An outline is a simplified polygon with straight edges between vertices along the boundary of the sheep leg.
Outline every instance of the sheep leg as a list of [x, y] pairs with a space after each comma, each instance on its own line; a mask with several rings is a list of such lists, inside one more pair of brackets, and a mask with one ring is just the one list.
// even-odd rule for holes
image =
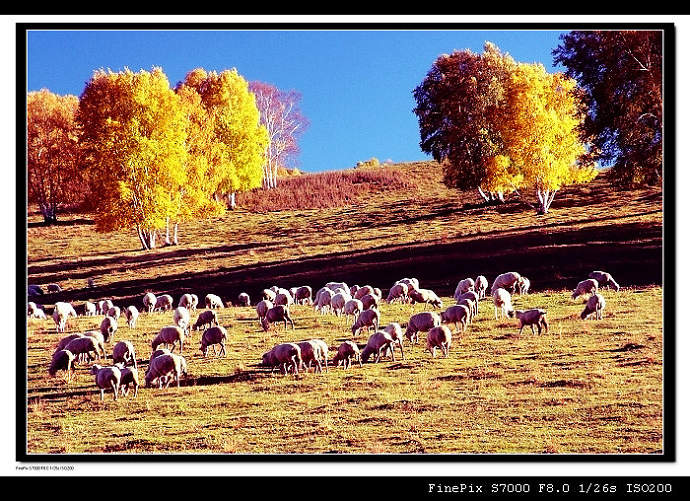
[[534, 324], [530, 324], [531, 330], [533, 335], [535, 335]]
[[226, 352], [225, 343], [221, 343], [221, 349], [220, 353], [222, 356], [226, 356]]

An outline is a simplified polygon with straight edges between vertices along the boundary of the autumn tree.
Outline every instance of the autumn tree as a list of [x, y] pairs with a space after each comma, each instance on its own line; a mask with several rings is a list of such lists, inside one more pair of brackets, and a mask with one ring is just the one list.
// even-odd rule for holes
[[60, 207], [67, 203], [80, 201], [83, 195], [82, 174], [79, 163], [79, 127], [75, 119], [79, 99], [73, 95], [59, 96], [46, 89], [27, 93], [27, 159], [28, 193], [29, 201], [38, 204], [45, 222], [52, 223], [56, 221]]
[[279, 167], [287, 167], [292, 159], [299, 153], [298, 139], [308, 126], [308, 121], [299, 108], [301, 96], [297, 91], [283, 91], [272, 85], [258, 81], [250, 82], [250, 90], [254, 93], [260, 114], [261, 124], [267, 129], [269, 140], [266, 149], [263, 170], [263, 187], [268, 188], [276, 188]]
[[127, 228], [135, 228], [143, 248], [148, 249], [156, 247], [156, 236], [170, 218], [177, 218], [180, 212], [183, 189], [186, 184], [186, 119], [179, 98], [171, 88], [168, 80], [161, 68], [155, 68], [150, 72], [143, 70], [137, 73], [127, 70], [116, 73], [109, 71], [97, 70], [87, 84], [80, 98], [78, 119], [83, 128], [82, 140], [84, 167], [88, 173], [96, 215], [95, 219], [97, 231], [110, 231]]
[[[218, 72], [207, 72], [199, 67], [189, 73], [175, 89], [185, 102], [196, 108], [195, 133], [190, 138], [190, 147], [193, 151], [192, 156], [197, 165], [198, 173], [204, 182], [200, 188], [216, 201], [226, 200], [233, 207], [236, 192], [261, 187], [265, 149], [269, 141], [266, 129], [260, 122], [260, 116], [254, 95], [249, 89], [249, 84], [235, 69]], [[198, 97], [198, 104], [193, 103], [195, 93]]]
[[657, 184], [661, 183], [663, 162], [662, 155], [663, 122], [662, 111], [662, 31], [615, 31], [574, 31], [561, 36], [561, 43], [553, 52], [555, 62], [565, 65], [567, 75], [576, 79], [585, 92], [584, 101], [589, 109], [581, 131], [583, 140], [591, 145], [589, 156], [605, 165], [613, 165], [609, 176], [617, 185], [630, 186], [642, 184]]

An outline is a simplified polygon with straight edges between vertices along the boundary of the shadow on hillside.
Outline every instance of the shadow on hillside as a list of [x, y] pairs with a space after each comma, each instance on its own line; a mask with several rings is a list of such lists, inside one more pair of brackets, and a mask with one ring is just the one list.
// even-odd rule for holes
[[43, 221], [27, 222], [27, 228], [51, 227], [59, 227], [81, 225], [95, 225], [94, 221], [90, 219], [80, 218], [66, 220], [58, 219], [57, 221], [50, 223]]

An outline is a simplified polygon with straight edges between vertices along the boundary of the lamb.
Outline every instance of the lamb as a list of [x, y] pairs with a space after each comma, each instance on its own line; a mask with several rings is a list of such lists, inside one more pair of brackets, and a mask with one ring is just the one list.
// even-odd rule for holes
[[440, 315], [434, 312], [421, 312], [411, 316], [406, 329], [405, 335], [412, 344], [415, 344], [418, 340], [418, 332], [426, 332], [435, 327], [441, 325], [441, 319]]
[[217, 308], [222, 309], [224, 306], [222, 301], [220, 297], [214, 294], [207, 294], [205, 297], [205, 304], [206, 308], [213, 309]]
[[457, 302], [456, 306], [465, 306], [468, 310], [468, 315], [465, 326], [462, 327], [464, 332], [464, 328], [467, 324], [471, 324], [475, 315], [476, 303], [470, 299], [464, 299]]
[[153, 352], [161, 345], [172, 345], [171, 351], [174, 351], [175, 344], [179, 342], [180, 352], [181, 354], [183, 351], [183, 346], [185, 339], [184, 331], [179, 326], [166, 326], [161, 329], [159, 333], [154, 339], [151, 344]]
[[311, 341], [319, 347], [322, 360], [322, 364], [326, 367], [326, 372], [328, 372], [328, 352], [329, 348], [327, 343], [321, 339], [312, 339]]
[[373, 287], [367, 285], [358, 289], [354, 295], [354, 299], [361, 299], [368, 294], [372, 294], [374, 291]]
[[56, 325], [56, 332], [65, 332], [67, 325], [68, 315], [61, 311], [57, 307], [54, 309], [52, 317]]
[[267, 311], [266, 316], [261, 320], [262, 327], [264, 331], [268, 331], [271, 323], [284, 322], [285, 329], [287, 329], [287, 322], [289, 321], [294, 331], [294, 323], [290, 316], [288, 308], [284, 305], [279, 305], [273, 307]]
[[320, 345], [311, 340], [295, 343], [300, 347], [301, 361], [301, 367], [306, 370], [306, 366], [311, 366], [312, 361], [315, 365], [315, 371], [322, 372], [322, 367], [321, 360], [322, 358]]
[[471, 290], [474, 291], [475, 289], [475, 281], [471, 278], [466, 278], [459, 281], [456, 287], [454, 294], [454, 297], [457, 301], [457, 296], [465, 293]]
[[84, 305], [84, 316], [96, 316], [97, 314], [97, 305], [91, 301], [87, 301]]
[[46, 285], [47, 290], [49, 293], [56, 292], [62, 292], [62, 288], [57, 284], [53, 283]]
[[528, 310], [514, 310], [509, 312], [509, 316], [517, 318], [519, 321], [519, 325], [520, 329], [518, 334], [520, 336], [525, 325], [530, 325], [533, 334], [535, 334], [534, 326], [536, 325], [538, 329], [538, 332], [541, 336], [542, 326], [548, 333], [548, 323], [546, 318], [547, 310], [539, 309], [532, 309]]
[[277, 293], [274, 301], [274, 305], [281, 305], [285, 306], [289, 308], [290, 305], [294, 304], [294, 301], [288, 290], [287, 292], [283, 289]]
[[271, 301], [264, 299], [257, 304], [256, 309], [257, 314], [258, 318], [260, 324], [268, 311], [274, 306]]
[[157, 298], [153, 293], [149, 292], [144, 295], [144, 296], [142, 301], [144, 306], [145, 310], [146, 311], [150, 313], [154, 311], [155, 306], [157, 302]]
[[361, 329], [366, 328], [368, 332], [371, 326], [377, 331], [379, 326], [380, 320], [380, 314], [377, 309], [369, 309], [361, 312], [358, 316], [352, 327], [352, 333], [353, 337], [357, 336], [357, 335]]
[[585, 320], [593, 314], [595, 314], [595, 318], [599, 320], [603, 318], [603, 311], [605, 307], [605, 301], [603, 295], [596, 293], [591, 295], [586, 304], [585, 308], [581, 314], [581, 319]]
[[380, 298], [374, 294], [367, 294], [361, 298], [362, 306], [364, 310], [366, 310], [374, 308], [378, 308], [378, 303]]
[[491, 293], [493, 298], [495, 313], [495, 319], [498, 320], [498, 308], [502, 309], [501, 310], [501, 319], [505, 316], [509, 316], [509, 313], [512, 309], [512, 305], [510, 293], [506, 290], [502, 288], [498, 288]]
[[352, 315], [354, 321], [357, 315], [364, 310], [362, 302], [358, 299], [350, 299], [345, 303], [343, 311], [346, 318], [346, 322], [349, 322], [349, 316]]
[[397, 344], [400, 350], [403, 361], [405, 359], [404, 355], [403, 344], [403, 333], [402, 328], [399, 323], [392, 322], [382, 329], [389, 334], [393, 340], [393, 344], [391, 345], [391, 349], [394, 349], [394, 345]]
[[114, 335], [118, 328], [118, 324], [116, 319], [107, 315], [102, 321], [100, 325], [100, 331], [103, 336], [105, 342], [109, 342]]
[[603, 271], [592, 271], [587, 277], [597, 280], [600, 287], [608, 286], [612, 287], [615, 291], [619, 291], [620, 287], [618, 283], [614, 280], [611, 274]]
[[262, 291], [262, 295], [263, 299], [268, 300], [272, 302], [275, 301], [276, 293], [269, 289], [265, 289]]
[[392, 348], [393, 340], [390, 334], [384, 331], [378, 331], [370, 336], [365, 347], [361, 353], [361, 358], [362, 362], [366, 362], [372, 354], [375, 354], [374, 362], [378, 363], [385, 352], [390, 352], [393, 361], [395, 361], [394, 349]]
[[460, 323], [462, 332], [464, 332], [471, 316], [469, 307], [463, 305], [456, 305], [448, 307], [444, 312], [441, 313], [441, 324], [446, 324], [453, 323], [455, 326], [456, 332], [458, 332], [458, 323]]
[[178, 303], [178, 307], [184, 307], [190, 310], [192, 309], [192, 306], [194, 302], [192, 295], [193, 294], [187, 293], [186, 293], [181, 296], [179, 301]]
[[120, 388], [123, 396], [128, 396], [130, 385], [134, 387], [134, 398], [137, 397], [139, 385], [138, 370], [136, 367], [127, 367], [122, 363], [116, 363], [113, 365], [120, 370]]
[[71, 303], [63, 302], [56, 302], [55, 305], [54, 310], [59, 312], [66, 317], [70, 317], [71, 316], [76, 318], [77, 316], [76, 310], [74, 308]]
[[294, 296], [294, 300], [296, 304], [304, 304], [311, 305], [313, 304], [312, 295], [312, 288], [309, 286], [301, 286], [296, 288], [295, 289]]
[[33, 302], [29, 302], [27, 308], [29, 318], [33, 318], [46, 319], [45, 313], [40, 306]]
[[91, 359], [91, 354], [94, 353], [94, 359], [100, 358], [100, 347], [98, 343], [98, 340], [91, 336], [81, 335], [69, 341], [63, 349], [70, 352], [76, 357], [80, 357], [82, 354], [89, 359]]
[[164, 353], [152, 359], [145, 377], [145, 383], [146, 387], [150, 387], [154, 381], [158, 380], [160, 389], [165, 384], [166, 389], [173, 378], [177, 383], [177, 387], [180, 388], [180, 380], [181, 376], [187, 374], [187, 366], [185, 358], [180, 355], [172, 353]]
[[139, 315], [139, 311], [135, 306], [131, 305], [124, 310], [124, 314], [127, 320], [128, 327], [133, 330], [136, 326], [136, 323]]
[[353, 358], [359, 361], [360, 367], [362, 366], [360, 351], [356, 343], [352, 341], [347, 340], [340, 345], [335, 356], [334, 357], [333, 362], [337, 367], [342, 362], [344, 369], [348, 369], [351, 365], [351, 361]]
[[444, 355], [447, 359], [452, 340], [452, 335], [450, 330], [446, 325], [441, 325], [431, 329], [427, 336], [427, 350], [431, 353], [433, 358], [435, 358], [435, 352], [437, 347], [441, 348]]
[[114, 363], [121, 363], [125, 365], [132, 365], [137, 369], [137, 363], [136, 354], [133, 345], [130, 341], [123, 341], [125, 340], [117, 342], [113, 348], [112, 357]]
[[69, 383], [71, 380], [75, 355], [71, 353], [72, 352], [62, 349], [56, 351], [53, 355], [49, 369], [49, 373], [51, 377], [56, 375], [59, 370], [63, 370], [67, 371], [67, 382]]
[[208, 329], [203, 333], [200, 344], [200, 350], [205, 358], [206, 357], [209, 345], [214, 347], [214, 355], [216, 355], [216, 344], [221, 346], [220, 352], [218, 356], [226, 356], [226, 350], [225, 343], [227, 339], [227, 332], [225, 328], [219, 325], [220, 326], [215, 326]]
[[575, 299], [581, 295], [597, 293], [598, 289], [598, 281], [595, 279], [588, 279], [582, 281], [578, 283], [572, 294], [572, 299]]
[[160, 310], [163, 311], [171, 310], [173, 307], [173, 299], [171, 295], [167, 294], [162, 295], [157, 297], [156, 302], [154, 307], [154, 311]]
[[486, 277], [480, 274], [475, 281], [475, 288], [480, 300], [486, 297], [486, 291], [488, 287], [488, 281]]
[[181, 328], [187, 335], [189, 332], [189, 328], [191, 320], [189, 312], [186, 307], [177, 307], [173, 312], [173, 318], [174, 324]]
[[497, 289], [502, 288], [506, 290], [511, 287], [513, 294], [520, 278], [520, 274], [516, 272], [507, 272], [497, 276], [493, 283], [491, 290], [492, 295]]
[[203, 327], [205, 328], [206, 326], [211, 327], [214, 325], [219, 325], [217, 314], [214, 310], [206, 310], [200, 313], [196, 321], [192, 327], [195, 330], [199, 330]]
[[296, 343], [283, 343], [276, 346], [268, 352], [264, 353], [262, 357], [262, 361], [261, 365], [272, 368], [272, 373], [276, 366], [280, 367], [283, 374], [286, 374], [291, 367], [297, 375], [299, 372], [299, 368], [302, 364], [301, 349]]
[[104, 401], [104, 393], [107, 388], [112, 388], [114, 396], [114, 400], [117, 400], [117, 395], [119, 391], [119, 387], [121, 378], [121, 373], [119, 368], [114, 366], [112, 367], [103, 367], [97, 364], [92, 366], [90, 373], [95, 376], [95, 382], [100, 389], [101, 401]]
[[388, 296], [386, 300], [389, 304], [397, 300], [400, 302], [407, 302], [408, 290], [408, 285], [403, 283], [396, 283], [390, 290]]
[[443, 306], [441, 299], [432, 291], [428, 289], [414, 289], [409, 292], [409, 297], [412, 302], [430, 304], [435, 307], [440, 308]]
[[241, 306], [250, 306], [251, 304], [250, 296], [246, 293], [243, 292], [238, 295], [238, 305]]
[[335, 294], [329, 289], [322, 289], [317, 294], [315, 304], [315, 311], [319, 311], [322, 315], [326, 312], [331, 309], [331, 300]]
[[516, 285], [518, 293], [521, 295], [526, 294], [528, 293], [531, 283], [529, 279], [525, 276], [521, 276]]

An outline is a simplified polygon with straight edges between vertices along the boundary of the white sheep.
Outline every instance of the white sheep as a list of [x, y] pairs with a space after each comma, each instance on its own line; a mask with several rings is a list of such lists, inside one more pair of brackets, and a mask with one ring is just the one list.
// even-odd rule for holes
[[373, 295], [377, 297], [379, 301], [381, 300], [383, 296], [382, 291], [380, 288], [376, 287], [374, 289]]
[[187, 374], [187, 366], [185, 358], [180, 355], [172, 353], [164, 353], [152, 358], [151, 362], [145, 376], [145, 381], [146, 387], [150, 387], [157, 379], [159, 383], [159, 388], [163, 387], [163, 383], [167, 389], [172, 380], [175, 380], [179, 389], [181, 376]]
[[246, 307], [251, 306], [251, 301], [250, 297], [247, 293], [243, 292], [238, 295], [238, 305], [240, 306], [244, 306]]
[[334, 355], [333, 363], [336, 367], [342, 363], [344, 369], [348, 369], [351, 365], [351, 360], [354, 359], [358, 360], [361, 368], [362, 364], [359, 347], [353, 341], [347, 340], [340, 345], [335, 356]]
[[344, 282], [328, 282], [325, 286], [325, 288], [327, 288], [331, 290], [335, 293], [336, 293], [341, 289], [349, 292], [350, 287]]
[[84, 315], [87, 316], [96, 316], [97, 314], [97, 305], [94, 303], [90, 301], [86, 301], [84, 305]]
[[509, 312], [512, 311], [512, 303], [510, 293], [506, 290], [502, 288], [498, 288], [492, 292], [495, 314], [495, 319], [498, 320], [498, 310], [500, 307], [501, 313], [501, 318], [509, 316]]
[[380, 314], [377, 309], [368, 309], [361, 312], [358, 316], [352, 327], [352, 333], [353, 337], [357, 336], [361, 329], [366, 328], [368, 332], [371, 326], [377, 331], [379, 326], [380, 320]]
[[500, 288], [507, 290], [509, 287], [514, 294], [518, 282], [521, 276], [518, 272], [508, 272], [498, 275], [495, 279], [491, 288], [491, 292], [493, 296], [494, 291]]
[[366, 362], [372, 354], [376, 354], [374, 360], [377, 364], [386, 352], [390, 353], [392, 360], [395, 361], [394, 349], [392, 348], [393, 342], [391, 335], [384, 331], [378, 331], [370, 336], [365, 347], [361, 353], [361, 358], [362, 362]]
[[441, 325], [441, 319], [440, 315], [434, 312], [421, 312], [411, 316], [404, 334], [413, 345], [418, 341], [418, 332], [427, 332], [434, 327]]
[[107, 313], [105, 314], [115, 319], [119, 318], [121, 314], [121, 310], [118, 306], [114, 306], [110, 308], [109, 309]]
[[132, 365], [137, 369], [137, 360], [135, 350], [133, 344], [129, 341], [123, 340], [115, 344], [113, 348], [112, 357], [114, 363], [122, 363], [126, 365]]
[[100, 388], [101, 400], [104, 401], [104, 393], [107, 388], [112, 388], [114, 396], [114, 400], [117, 400], [117, 396], [119, 391], [119, 387], [121, 378], [121, 373], [119, 368], [114, 366], [110, 367], [103, 367], [97, 364], [94, 364], [91, 369], [91, 374], [95, 375], [95, 379], [96, 385]]
[[341, 316], [344, 312], [344, 308], [346, 303], [349, 299], [349, 297], [345, 295], [341, 292], [339, 292], [332, 297], [330, 306], [333, 313], [337, 315], [337, 316]]
[[295, 288], [293, 297], [296, 304], [302, 304], [311, 305], [313, 304], [312, 295], [312, 288], [309, 286], [301, 286]]
[[219, 325], [217, 314], [214, 310], [206, 310], [201, 312], [198, 317], [192, 328], [195, 330], [199, 330], [203, 327], [211, 327], [214, 325]]
[[466, 278], [459, 281], [456, 287], [453, 297], [457, 300], [458, 296], [467, 292], [471, 290], [474, 291], [475, 289], [475, 281], [471, 278]]
[[476, 308], [477, 304], [473, 300], [469, 299], [463, 299], [458, 301], [456, 305], [461, 306], [465, 306], [468, 310], [468, 316], [466, 320], [465, 326], [463, 327], [463, 331], [465, 330], [464, 327], [469, 324], [471, 324], [475, 315]]
[[98, 303], [98, 312], [103, 315], [107, 315], [109, 310], [114, 306], [112, 300], [107, 299], [105, 300], [100, 300]]
[[89, 336], [93, 338], [97, 341], [98, 346], [100, 350], [99, 357], [102, 352], [102, 358], [106, 358], [105, 339], [101, 332], [93, 330], [95, 331], [89, 331], [84, 333], [84, 336]]
[[362, 302], [358, 299], [349, 299], [345, 304], [343, 309], [344, 315], [345, 313], [346, 322], [349, 322], [349, 317], [353, 315], [353, 322], [357, 315], [364, 310]]
[[128, 327], [133, 330], [136, 326], [136, 324], [139, 314], [139, 310], [135, 306], [131, 305], [126, 308], [123, 312], [127, 320]]
[[49, 373], [51, 377], [56, 375], [59, 370], [65, 370], [67, 373], [67, 382], [69, 383], [71, 380], [75, 355], [68, 351], [63, 349], [61, 349], [56, 351], [53, 355], [49, 369]]
[[46, 315], [41, 306], [40, 306], [33, 302], [28, 302], [27, 311], [29, 319], [30, 318], [46, 319]]
[[397, 281], [396, 284], [399, 283], [403, 283], [407, 285], [408, 285], [409, 289], [418, 289], [420, 288], [420, 284], [418, 279], [414, 278], [404, 278], [402, 279]]
[[448, 307], [444, 312], [441, 313], [441, 324], [446, 324], [453, 323], [455, 326], [456, 332], [458, 332], [458, 323], [460, 324], [462, 333], [464, 332], [471, 316], [469, 308], [464, 305], [456, 305]]
[[191, 312], [192, 311], [196, 311], [199, 303], [199, 299], [197, 295], [195, 294], [191, 294], [192, 300], [192, 301], [189, 308]]
[[162, 295], [157, 297], [156, 302], [154, 307], [154, 311], [165, 311], [173, 309], [173, 299], [171, 295], [167, 294]]
[[65, 331], [67, 327], [67, 320], [68, 322], [67, 314], [55, 308], [53, 312], [52, 317], [55, 323], [56, 327], [56, 332], [60, 333]]
[[113, 365], [120, 370], [120, 388], [123, 396], [127, 396], [130, 390], [130, 386], [134, 386], [134, 393], [133, 397], [136, 398], [138, 394], [139, 383], [138, 370], [136, 367], [128, 367], [121, 363], [116, 363]]
[[408, 290], [409, 286], [404, 283], [398, 283], [393, 285], [389, 291], [386, 302], [391, 303], [395, 301], [403, 302], [407, 302]]
[[94, 359], [100, 358], [100, 352], [98, 342], [94, 337], [84, 335], [73, 339], [64, 347], [64, 350], [71, 352], [74, 356], [79, 358], [83, 354], [86, 358], [91, 359], [91, 354], [94, 353]]
[[480, 299], [486, 298], [486, 292], [488, 288], [488, 281], [486, 277], [480, 274], [475, 281], [475, 289], [478, 294]]
[[374, 308], [378, 308], [379, 304], [380, 297], [374, 294], [365, 294], [361, 299], [363, 309], [366, 310]]
[[400, 350], [402, 359], [405, 359], [403, 347], [403, 342], [404, 336], [401, 325], [396, 322], [392, 322], [382, 329], [382, 330], [390, 335], [393, 340], [393, 344], [391, 345], [391, 349], [394, 349], [394, 345], [397, 344]]
[[181, 306], [177, 308], [173, 311], [173, 320], [174, 324], [181, 328], [185, 333], [188, 333], [191, 321], [191, 317], [189, 311], [186, 307]]
[[436, 293], [429, 289], [423, 289], [420, 288], [411, 290], [408, 295], [408, 296], [412, 303], [424, 303], [425, 307], [430, 304], [434, 307], [439, 308], [443, 307], [443, 303], [441, 299], [436, 295]]
[[75, 333], [70, 335], [69, 335], [60, 339], [56, 348], [56, 352], [64, 349], [67, 345], [71, 341], [76, 338], [85, 336], [81, 333]]
[[427, 338], [427, 349], [435, 359], [435, 352], [437, 347], [441, 349], [445, 357], [448, 357], [450, 346], [451, 348], [452, 336], [450, 329], [446, 325], [441, 325], [431, 329], [428, 333]]
[[531, 284], [530, 280], [526, 277], [525, 276], [521, 276], [516, 285], [517, 290], [520, 295], [527, 294], [529, 290]]
[[110, 342], [118, 328], [118, 324], [116, 319], [107, 315], [102, 321], [100, 325], [100, 331], [104, 338], [105, 342]]
[[272, 302], [268, 300], [264, 299], [257, 304], [256, 308], [259, 324], [261, 324], [263, 319], [268, 311], [274, 306]]
[[593, 294], [598, 292], [598, 281], [595, 279], [588, 279], [579, 282], [573, 292], [570, 298], [575, 299], [582, 295], [589, 294]]
[[215, 356], [217, 354], [216, 349], [216, 345], [221, 345], [220, 353], [217, 356], [226, 356], [226, 349], [225, 345], [227, 338], [227, 330], [222, 326], [218, 325], [205, 330], [200, 341], [200, 350], [205, 358], [207, 354], [209, 346], [213, 346], [214, 354]]
[[538, 329], [538, 332], [541, 336], [542, 326], [548, 333], [548, 322], [546, 318], [547, 310], [539, 309], [532, 309], [528, 310], [514, 310], [509, 312], [509, 316], [519, 319], [519, 327], [520, 327], [518, 335], [520, 336], [525, 325], [530, 325], [533, 334], [535, 334], [534, 326], [536, 325]]
[[299, 345], [301, 357], [301, 365], [300, 367], [306, 370], [313, 362], [315, 366], [315, 371], [322, 372], [322, 362], [321, 347], [312, 340], [307, 340], [294, 343]]
[[283, 374], [287, 374], [290, 368], [297, 374], [302, 364], [301, 349], [296, 343], [283, 343], [276, 346], [269, 351], [263, 354], [261, 365], [272, 368], [272, 373], [275, 367], [280, 367]]
[[365, 295], [374, 293], [374, 289], [372, 286], [366, 285], [357, 290], [352, 298], [356, 299], [360, 299], [361, 300]]
[[605, 299], [600, 293], [596, 293], [591, 295], [586, 304], [585, 308], [581, 314], [581, 319], [585, 320], [593, 314], [595, 314], [595, 318], [599, 320], [603, 318], [603, 311], [605, 307]]
[[358, 285], [352, 285], [350, 288], [350, 293], [354, 298], [354, 296], [359, 289], [362, 288]]
[[184, 307], [188, 309], [188, 310], [192, 310], [192, 306], [194, 302], [193, 299], [192, 294], [188, 293], [186, 293], [181, 296], [179, 301], [178, 303], [178, 307]]
[[266, 316], [261, 320], [262, 327], [265, 331], [269, 331], [270, 324], [274, 324], [278, 322], [284, 322], [285, 329], [287, 329], [287, 322], [289, 321], [294, 331], [294, 322], [290, 316], [288, 308], [284, 305], [279, 305], [273, 307], [266, 312]]
[[289, 308], [293, 303], [294, 305], [294, 300], [289, 292], [283, 289], [279, 289], [281, 290], [275, 295], [274, 305], [281, 305], [285, 306]]
[[262, 298], [266, 300], [268, 300], [272, 302], [275, 301], [276, 293], [273, 291], [269, 289], [264, 289], [262, 292]]
[[223, 303], [221, 299], [218, 295], [212, 294], [207, 294], [205, 297], [205, 301], [204, 303], [206, 308], [213, 309], [220, 308], [218, 309], [223, 309], [224, 307]]
[[172, 345], [171, 351], [174, 351], [175, 345], [177, 343], [179, 344], [180, 352], [181, 354], [183, 351], [183, 346], [185, 339], [184, 331], [179, 326], [166, 326], [161, 329], [159, 333], [154, 339], [151, 344], [153, 352], [161, 345]]
[[599, 287], [610, 286], [616, 291], [620, 291], [620, 286], [613, 278], [611, 274], [603, 271], [598, 270], [591, 272], [587, 277], [598, 280]]
[[153, 293], [149, 292], [144, 295], [144, 296], [142, 300], [145, 310], [146, 311], [150, 313], [154, 311], [155, 306], [157, 302], [157, 298]]
[[331, 301], [335, 293], [329, 289], [322, 289], [316, 294], [315, 305], [315, 310], [322, 314], [328, 312], [331, 308]]
[[328, 371], [328, 354], [329, 348], [327, 343], [321, 339], [315, 339], [310, 340], [319, 347], [321, 356], [322, 366], [325, 366], [327, 373]]

